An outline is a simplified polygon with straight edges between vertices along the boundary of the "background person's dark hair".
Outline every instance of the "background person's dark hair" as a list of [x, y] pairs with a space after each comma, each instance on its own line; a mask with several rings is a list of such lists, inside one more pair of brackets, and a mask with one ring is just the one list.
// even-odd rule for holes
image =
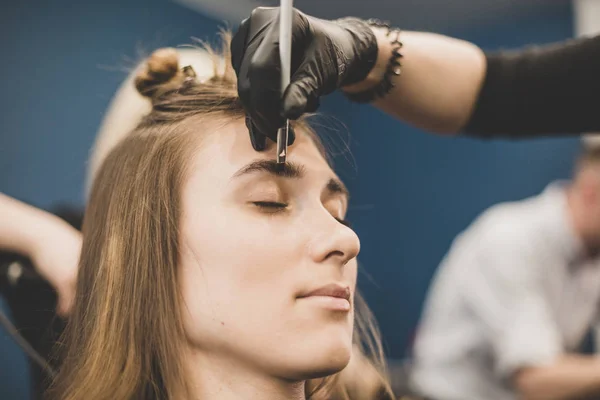
[[595, 163], [600, 162], [600, 145], [596, 144], [583, 144], [580, 154], [577, 161], [577, 165], [580, 167], [589, 163]]

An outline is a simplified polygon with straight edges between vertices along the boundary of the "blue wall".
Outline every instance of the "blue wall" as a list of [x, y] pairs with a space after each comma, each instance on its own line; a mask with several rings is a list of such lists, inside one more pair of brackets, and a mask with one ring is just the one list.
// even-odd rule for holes
[[[481, 211], [495, 202], [522, 198], [537, 193], [552, 179], [568, 177], [577, 144], [575, 138], [514, 143], [442, 138], [424, 134], [397, 122], [370, 107], [351, 105], [335, 94], [325, 101], [323, 112], [332, 114], [345, 123], [351, 135], [351, 155], [337, 160], [340, 172], [353, 193], [350, 216], [362, 240], [362, 288], [379, 319], [391, 356], [402, 358], [410, 342], [430, 278], [452, 239]], [[0, 99], [0, 191], [45, 208], [61, 203], [81, 204], [85, 160], [103, 112], [117, 87], [126, 75], [120, 68], [130, 66], [138, 59], [138, 48], [148, 51], [161, 46], [189, 43], [191, 36], [210, 38], [218, 24], [170, 2], [158, 0], [132, 0], [120, 2], [112, 0], [99, 2], [71, 1], [53, 2], [14, 2], [0, 9], [0, 42], [5, 56], [0, 64], [0, 75], [3, 79], [3, 94]], [[471, 29], [446, 32], [472, 41], [488, 49], [560, 40], [573, 34], [571, 10], [567, 4], [544, 13]], [[0, 399], [24, 399], [27, 385], [24, 357], [0, 331]], [[346, 136], [347, 131], [338, 124], [337, 135]]]

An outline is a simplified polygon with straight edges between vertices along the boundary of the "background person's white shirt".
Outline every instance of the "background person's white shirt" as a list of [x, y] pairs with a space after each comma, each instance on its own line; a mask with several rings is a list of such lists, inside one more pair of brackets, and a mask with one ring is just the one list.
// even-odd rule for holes
[[484, 212], [467, 230], [457, 237], [442, 263], [432, 284], [415, 344], [415, 361], [412, 383], [422, 394], [440, 400], [513, 400], [517, 397], [509, 381], [510, 376], [521, 367], [548, 364], [563, 352], [576, 349], [589, 329], [597, 320], [600, 295], [600, 260], [585, 259], [583, 246], [570, 225], [564, 188], [555, 184], [550, 186], [539, 196], [518, 202], [497, 205]]

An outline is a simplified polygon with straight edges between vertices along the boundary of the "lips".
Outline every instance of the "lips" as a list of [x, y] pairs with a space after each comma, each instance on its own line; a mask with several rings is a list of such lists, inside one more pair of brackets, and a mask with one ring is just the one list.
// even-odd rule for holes
[[350, 287], [339, 284], [330, 284], [298, 296], [298, 299], [318, 307], [333, 311], [349, 312], [352, 308], [350, 302], [351, 294]]
[[350, 296], [350, 287], [338, 284], [330, 284], [312, 291], [298, 297], [303, 298], [321, 296], [338, 298], [348, 300], [349, 302]]

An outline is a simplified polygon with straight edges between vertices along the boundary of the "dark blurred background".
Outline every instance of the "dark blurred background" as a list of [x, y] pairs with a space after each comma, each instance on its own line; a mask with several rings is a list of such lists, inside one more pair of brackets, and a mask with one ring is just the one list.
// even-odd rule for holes
[[[380, 322], [389, 356], [397, 360], [407, 356], [430, 279], [454, 237], [482, 210], [499, 201], [520, 199], [540, 192], [552, 179], [567, 178], [580, 142], [576, 139], [558, 139], [517, 142], [485, 142], [466, 139], [446, 139], [425, 134], [399, 123], [370, 107], [349, 104], [342, 96], [331, 95], [320, 110], [334, 126], [325, 132], [349, 140], [351, 153], [341, 155], [335, 164], [353, 194], [350, 218], [362, 241], [360, 286]], [[232, 28], [257, 5], [277, 2], [252, 0], [156, 0], [52, 1], [30, 0], [5, 2], [0, 6], [0, 26], [2, 94], [0, 98], [0, 191], [34, 205], [47, 209], [63, 204], [82, 206], [86, 159], [106, 107], [131, 66], [155, 48], [191, 43], [191, 37], [212, 40], [225, 19]], [[552, 0], [296, 0], [295, 6], [313, 15], [331, 18], [349, 15], [386, 19], [403, 29], [428, 30], [470, 40], [485, 49], [509, 48], [562, 40], [575, 35], [574, 10], [570, 1]], [[25, 357], [4, 331], [0, 332], [0, 399], [27, 399], [28, 387]]]

